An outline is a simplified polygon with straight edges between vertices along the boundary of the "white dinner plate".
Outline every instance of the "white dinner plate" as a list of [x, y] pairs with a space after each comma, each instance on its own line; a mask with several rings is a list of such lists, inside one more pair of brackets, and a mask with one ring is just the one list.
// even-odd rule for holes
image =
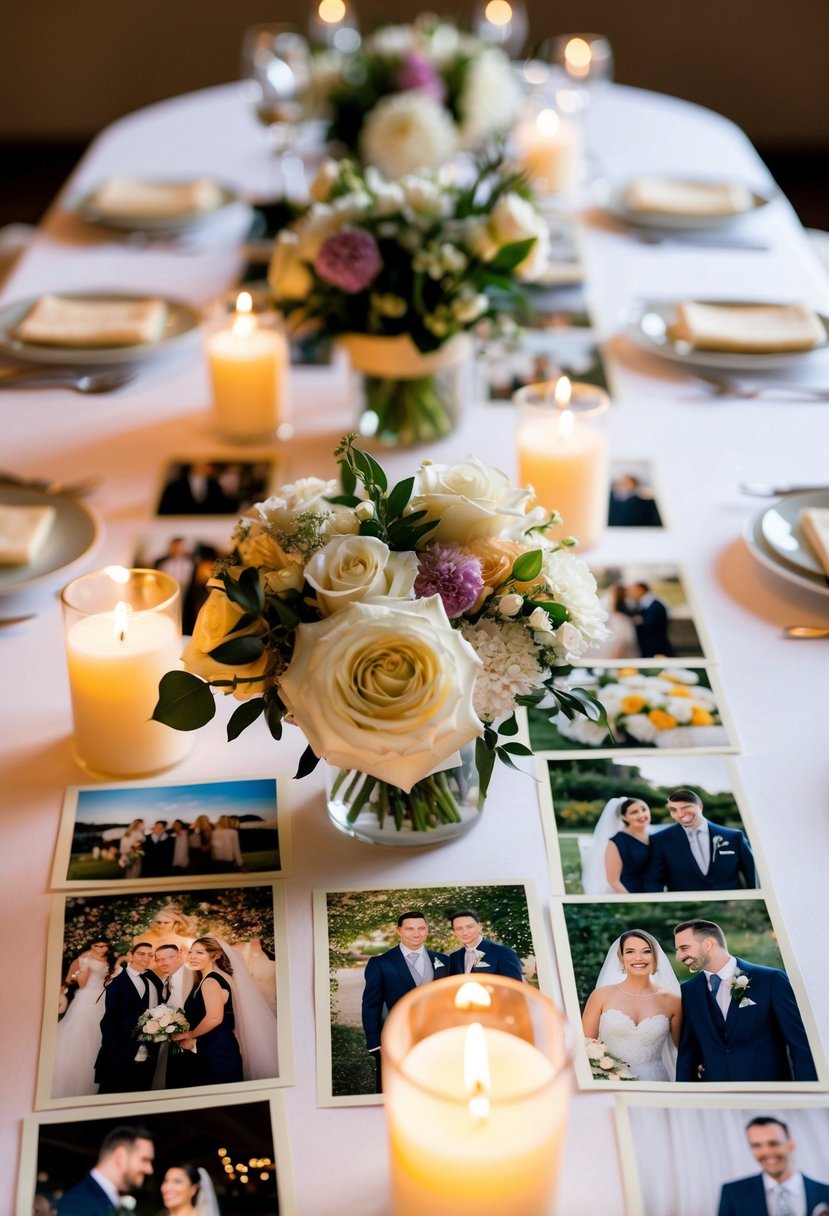
[[[177, 215], [160, 215], [155, 217], [138, 214], [127, 214], [113, 215], [99, 210], [94, 201], [96, 190], [91, 191], [69, 205], [70, 209], [87, 221], [118, 231], [152, 234], [168, 234], [172, 236], [194, 230], [209, 222], [231, 205], [239, 201], [237, 192], [219, 183], [220, 201], [217, 206], [208, 210], [196, 210]], [[189, 185], [190, 181], [167, 180], [152, 184]]]
[[[664, 300], [639, 302], [625, 314], [625, 332], [629, 339], [642, 349], [679, 363], [697, 366], [749, 372], [760, 372], [791, 366], [817, 352], [829, 350], [829, 318], [818, 315], [824, 330], [824, 338], [818, 345], [807, 351], [769, 352], [729, 352], [692, 349], [686, 341], [672, 339], [669, 328], [675, 319], [676, 303]], [[700, 303], [737, 307], [768, 306], [780, 302], [761, 301], [707, 300]]]
[[829, 598], [829, 580], [825, 575], [809, 573], [785, 559], [766, 540], [763, 530], [763, 520], [769, 508], [765, 507], [750, 517], [744, 532], [744, 540], [751, 554], [764, 566], [778, 576], [795, 585]]
[[812, 491], [786, 496], [764, 510], [761, 519], [761, 531], [766, 542], [781, 558], [805, 573], [824, 578], [824, 571], [800, 525], [800, 511], [805, 508], [829, 508], [829, 491]]
[[[771, 196], [751, 190], [752, 205], [746, 210], [735, 213], [707, 215], [646, 211], [627, 207], [624, 201], [625, 192], [632, 182], [627, 181], [618, 183], [606, 183], [599, 187], [598, 200], [601, 206], [616, 218], [628, 225], [642, 228], [669, 231], [711, 231], [726, 227], [759, 210], [771, 201]], [[703, 179], [674, 177], [670, 179], [678, 184], [703, 184]], [[704, 184], [719, 185], [727, 183], [705, 179]]]
[[88, 506], [74, 498], [23, 488], [1, 487], [0, 502], [4, 505], [35, 506], [50, 505], [57, 510], [52, 529], [44, 544], [32, 562], [13, 566], [0, 566], [0, 595], [20, 592], [50, 581], [65, 581], [73, 568], [97, 547], [101, 533], [100, 523]]
[[[167, 319], [161, 338], [155, 342], [112, 347], [83, 347], [35, 344], [22, 341], [17, 335], [17, 328], [40, 297], [33, 297], [0, 307], [0, 353], [33, 363], [87, 366], [125, 364], [141, 361], [166, 351], [175, 344], [191, 337], [196, 333], [201, 322], [201, 315], [196, 309], [181, 301], [166, 297], [160, 297], [167, 306]], [[100, 291], [59, 292], [61, 298], [103, 302], [110, 300], [114, 302], [148, 299], [149, 293], [142, 294], [100, 290]]]

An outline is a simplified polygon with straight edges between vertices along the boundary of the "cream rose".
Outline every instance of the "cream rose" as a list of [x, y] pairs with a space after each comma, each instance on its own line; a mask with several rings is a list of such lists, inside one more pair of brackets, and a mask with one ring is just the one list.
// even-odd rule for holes
[[409, 598], [418, 569], [417, 558], [413, 552], [391, 552], [384, 542], [376, 538], [360, 535], [336, 537], [310, 559], [305, 569], [305, 580], [314, 589], [317, 607], [323, 616], [327, 617], [353, 602], [379, 596]]
[[266, 649], [260, 657], [252, 663], [235, 666], [221, 663], [210, 656], [210, 652], [222, 642], [246, 636], [261, 634], [267, 629], [263, 621], [258, 621], [244, 629], [234, 630], [235, 626], [244, 614], [244, 609], [230, 600], [223, 591], [214, 589], [199, 612], [191, 639], [182, 653], [182, 660], [187, 670], [206, 680], [258, 677], [263, 678], [239, 684], [236, 689], [222, 688], [225, 694], [231, 692], [237, 700], [243, 701], [262, 693], [271, 682], [268, 674], [273, 665], [273, 655]]
[[483, 727], [473, 709], [472, 696], [480, 663], [470, 645], [452, 627], [438, 596], [426, 599], [382, 604], [355, 603], [322, 622], [299, 625], [292, 662], [280, 682], [280, 692], [293, 720], [303, 732], [314, 752], [337, 767], [360, 770], [407, 791], [466, 743], [481, 734]]
[[268, 271], [268, 283], [275, 298], [282, 300], [301, 300], [307, 298], [313, 283], [312, 276], [300, 254], [299, 240], [296, 234], [288, 230], [282, 230], [276, 240]]
[[437, 525], [420, 543], [423, 548], [437, 541], [465, 544], [481, 538], [498, 536], [512, 520], [524, 514], [525, 508], [532, 498], [532, 491], [513, 487], [507, 475], [499, 469], [486, 466], [473, 456], [455, 465], [444, 465], [425, 461], [418, 469], [409, 511], [425, 510], [427, 519], [436, 521]]
[[470, 242], [475, 252], [486, 261], [491, 261], [502, 247], [531, 239], [535, 241], [529, 252], [516, 269], [517, 277], [529, 280], [537, 279], [549, 261], [550, 238], [547, 222], [530, 201], [515, 193], [507, 193], [500, 197], [490, 214], [485, 225], [473, 225], [470, 229]]
[[303, 560], [300, 554], [285, 551], [276, 539], [266, 532], [255, 532], [238, 542], [238, 549], [243, 565], [257, 567], [267, 590], [277, 593], [290, 589], [301, 591], [303, 586]]
[[152, 1035], [158, 1033], [160, 1026], [159, 1021], [150, 1018], [144, 1025], [144, 1033]]

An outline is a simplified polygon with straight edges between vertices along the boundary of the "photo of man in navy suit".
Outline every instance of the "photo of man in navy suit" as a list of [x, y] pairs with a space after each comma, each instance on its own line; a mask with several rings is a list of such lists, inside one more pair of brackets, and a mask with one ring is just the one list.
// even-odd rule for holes
[[[144, 1044], [144, 1051], [138, 1052], [142, 1046], [135, 1034], [138, 1019], [147, 1009], [160, 1003], [162, 988], [157, 976], [149, 969], [154, 959], [153, 946], [148, 943], [137, 943], [127, 953], [127, 963], [105, 989], [101, 1025], [102, 1043], [95, 1063], [95, 1079], [99, 1084], [99, 1093], [117, 1093], [147, 1090], [151, 1088], [159, 1044]], [[136, 1060], [137, 1053], [145, 1058]]]
[[644, 582], [636, 582], [626, 588], [626, 598], [630, 605], [629, 610], [634, 626], [641, 656], [645, 658], [654, 657], [673, 657], [675, 651], [669, 639], [669, 615], [665, 604], [654, 596], [649, 585]]
[[480, 916], [472, 909], [462, 909], [452, 914], [449, 919], [454, 934], [461, 944], [461, 948], [449, 954], [450, 974], [455, 975], [467, 973], [496, 974], [506, 976], [521, 982], [523, 978], [520, 960], [515, 951], [482, 936]]
[[829, 1205], [829, 1184], [808, 1178], [797, 1169], [793, 1161], [796, 1144], [791, 1138], [787, 1124], [776, 1118], [768, 1116], [758, 1116], [749, 1122], [746, 1129], [749, 1147], [762, 1172], [722, 1185], [717, 1216], [755, 1216], [759, 1213], [786, 1213], [792, 1216], [813, 1216], [823, 1204]]
[[416, 987], [449, 974], [449, 960], [447, 955], [427, 949], [425, 945], [429, 930], [425, 915], [417, 909], [401, 914], [396, 921], [399, 944], [369, 960], [365, 969], [365, 985], [362, 1000], [362, 1022], [368, 1051], [374, 1055], [376, 1072], [377, 1092], [382, 1092], [381, 1060], [381, 1031], [386, 1015], [400, 998]]
[[121, 1198], [142, 1187], [145, 1179], [153, 1174], [154, 1147], [152, 1134], [144, 1128], [124, 1125], [113, 1128], [102, 1141], [96, 1164], [78, 1183], [67, 1191], [57, 1203], [58, 1216], [112, 1216], [121, 1209]]
[[791, 983], [783, 971], [747, 962], [730, 955], [722, 928], [714, 922], [700, 919], [683, 922], [674, 929], [677, 959], [691, 970], [693, 978], [681, 984], [683, 1022], [678, 1051], [676, 1080], [686, 1082], [769, 1082], [816, 1081], [816, 1068]]
[[748, 840], [741, 830], [724, 827], [704, 819], [702, 799], [691, 789], [679, 789], [669, 795], [667, 806], [674, 824], [650, 836], [648, 864], [644, 876], [644, 891], [683, 891], [734, 890], [742, 887], [753, 888], [757, 885], [754, 859]]

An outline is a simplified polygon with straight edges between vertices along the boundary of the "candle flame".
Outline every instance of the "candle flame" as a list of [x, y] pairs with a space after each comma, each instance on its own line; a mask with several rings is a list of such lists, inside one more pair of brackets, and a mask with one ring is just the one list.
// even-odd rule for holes
[[346, 6], [343, 0], [321, 0], [318, 9], [318, 15], [320, 20], [329, 24], [336, 24], [342, 21], [346, 14]]
[[106, 575], [115, 582], [119, 584], [125, 584], [130, 581], [130, 571], [122, 566], [112, 565], [105, 568]]
[[566, 376], [561, 376], [557, 381], [555, 386], [554, 395], [556, 405], [560, 408], [565, 408], [570, 404], [572, 392], [571, 380]]
[[485, 17], [492, 25], [499, 26], [506, 26], [513, 18], [512, 8], [508, 0], [489, 0], [485, 10]]
[[123, 601], [118, 601], [115, 606], [114, 615], [114, 632], [116, 637], [122, 642], [125, 640], [128, 629], [129, 621], [129, 609], [127, 604]]
[[574, 413], [570, 410], [565, 408], [560, 415], [558, 425], [558, 436], [566, 441], [572, 434], [574, 429]]
[[558, 114], [553, 110], [549, 108], [545, 108], [540, 111], [536, 120], [536, 127], [539, 135], [549, 138], [555, 136], [560, 125], [560, 119]]
[[490, 1086], [489, 1062], [484, 1033], [482, 1025], [476, 1022], [469, 1026], [466, 1033], [464, 1048], [464, 1080], [466, 1091], [469, 1096], [468, 1107], [470, 1115], [474, 1123], [481, 1124], [487, 1120], [490, 1112], [489, 1090]]
[[256, 329], [256, 320], [252, 313], [253, 303], [251, 293], [244, 291], [239, 293], [236, 302], [236, 309], [234, 321], [232, 327], [232, 333], [236, 336], [245, 336], [250, 334]]
[[484, 986], [478, 982], [468, 981], [459, 986], [454, 999], [455, 1008], [461, 1010], [467, 1010], [475, 1008], [488, 1008], [491, 1004], [490, 994]]
[[589, 43], [585, 39], [575, 36], [566, 43], [564, 51], [565, 66], [572, 76], [584, 77], [589, 73], [592, 60], [592, 50]]

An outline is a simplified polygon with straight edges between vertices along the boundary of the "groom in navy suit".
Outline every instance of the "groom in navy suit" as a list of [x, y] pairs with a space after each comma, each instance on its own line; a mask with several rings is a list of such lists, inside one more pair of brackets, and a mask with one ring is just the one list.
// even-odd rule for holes
[[669, 615], [664, 603], [654, 596], [649, 585], [643, 582], [636, 582], [626, 588], [626, 597], [631, 603], [630, 614], [633, 621], [641, 656], [645, 658], [658, 656], [669, 657], [674, 655], [675, 651], [669, 639]]
[[416, 987], [447, 975], [449, 959], [447, 955], [427, 949], [424, 944], [428, 935], [428, 924], [423, 913], [417, 909], [400, 914], [397, 921], [398, 944], [382, 954], [369, 959], [365, 969], [365, 984], [362, 1001], [362, 1021], [368, 1051], [374, 1055], [376, 1072], [377, 1092], [382, 1092], [381, 1061], [381, 1030], [386, 1014], [400, 998]]
[[743, 886], [751, 888], [756, 887], [756, 874], [753, 856], [749, 843], [742, 831], [722, 826], [704, 819], [702, 800], [693, 790], [679, 789], [669, 795], [667, 806], [674, 824], [651, 835], [648, 864], [644, 877], [644, 891], [736, 890]]
[[674, 929], [677, 957], [694, 975], [681, 985], [683, 1021], [677, 1060], [676, 1081], [735, 1082], [780, 1082], [817, 1080], [817, 1075], [808, 1040], [789, 979], [783, 971], [745, 962], [729, 954], [723, 929], [714, 922], [700, 919], [683, 922]]
[[96, 1164], [76, 1185], [68, 1190], [57, 1203], [58, 1216], [112, 1216], [121, 1209], [121, 1198], [142, 1186], [146, 1178], [153, 1173], [154, 1146], [151, 1132], [141, 1127], [123, 1125], [113, 1128], [102, 1141]]
[[148, 943], [137, 943], [127, 953], [127, 963], [105, 989], [103, 1015], [101, 1019], [101, 1046], [95, 1063], [95, 1079], [99, 1084], [99, 1093], [118, 1093], [147, 1090], [151, 1087], [159, 1044], [145, 1044], [146, 1060], [135, 1059], [141, 1045], [135, 1033], [138, 1020], [145, 1011], [161, 1002], [162, 985], [150, 968], [154, 958], [153, 947]]
[[758, 1116], [749, 1122], [746, 1128], [750, 1150], [763, 1172], [725, 1184], [722, 1188], [717, 1216], [752, 1216], [769, 1211], [794, 1213], [801, 1212], [812, 1216], [821, 1204], [829, 1204], [829, 1184], [808, 1178], [795, 1168], [792, 1159], [796, 1146], [790, 1136], [788, 1126], [776, 1117]]
[[463, 909], [452, 914], [450, 921], [453, 932], [461, 944], [461, 948], [449, 954], [450, 974], [455, 975], [467, 973], [494, 974], [505, 975], [522, 983], [523, 979], [520, 960], [515, 951], [482, 936], [480, 918], [475, 910]]

